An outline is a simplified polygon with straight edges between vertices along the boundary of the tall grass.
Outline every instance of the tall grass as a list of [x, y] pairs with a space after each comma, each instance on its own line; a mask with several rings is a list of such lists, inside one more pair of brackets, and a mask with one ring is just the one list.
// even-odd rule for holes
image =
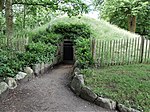
[[48, 23], [44, 25], [33, 30], [32, 33], [35, 34], [39, 32], [42, 32], [46, 30], [46, 28], [51, 27], [54, 25], [62, 23], [67, 24], [83, 24], [83, 23], [88, 25], [89, 26], [90, 26], [92, 33], [91, 37], [103, 40], [111, 40], [125, 38], [134, 38], [139, 37], [139, 35], [132, 33], [128, 31], [122, 29], [114, 25], [112, 25], [109, 23], [101, 19], [102, 20], [98, 20], [84, 16], [83, 16], [79, 19], [78, 17], [74, 17], [68, 18], [70, 17], [63, 17], [65, 16], [57, 18], [56, 18]]

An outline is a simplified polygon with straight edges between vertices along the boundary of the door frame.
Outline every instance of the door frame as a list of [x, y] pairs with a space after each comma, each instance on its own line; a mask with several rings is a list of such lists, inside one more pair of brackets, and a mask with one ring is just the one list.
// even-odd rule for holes
[[[64, 39], [62, 43], [62, 55], [61, 56], [62, 56], [62, 60], [63, 62], [68, 60], [64, 60], [64, 43], [65, 43], [65, 41], [69, 41], [72, 42], [72, 49], [74, 50], [72, 51], [73, 52], [73, 59], [71, 60], [70, 61], [74, 62], [75, 61], [75, 48], [73, 43], [73, 40], [70, 39]], [[69, 61], [69, 60], [68, 61]]]

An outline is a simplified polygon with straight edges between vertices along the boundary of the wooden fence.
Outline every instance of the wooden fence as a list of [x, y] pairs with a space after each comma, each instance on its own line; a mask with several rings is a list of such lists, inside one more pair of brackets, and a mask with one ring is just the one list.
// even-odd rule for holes
[[[25, 51], [25, 46], [28, 45], [28, 37], [24, 37], [26, 36], [22, 37], [16, 37], [11, 40], [11, 44], [12, 50], [16, 51], [20, 51], [21, 52]], [[7, 49], [7, 45], [8, 39], [6, 38], [1, 38], [0, 41], [0, 49], [5, 49], [3, 50]]]
[[117, 40], [113, 40], [107, 41], [96, 39], [92, 40], [92, 53], [94, 60], [96, 66], [103, 66], [120, 65], [128, 64], [141, 63], [150, 63], [150, 40], [144, 38], [139, 37], [137, 38], [123, 39]]

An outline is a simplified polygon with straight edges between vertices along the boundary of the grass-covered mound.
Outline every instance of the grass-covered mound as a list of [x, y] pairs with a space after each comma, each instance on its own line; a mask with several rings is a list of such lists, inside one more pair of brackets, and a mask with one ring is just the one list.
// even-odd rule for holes
[[137, 109], [144, 110], [144, 112], [149, 112], [150, 110], [149, 106], [150, 104], [150, 65], [148, 64], [137, 64], [135, 65], [115, 66], [107, 67], [100, 69], [87, 69], [82, 71], [84, 75], [86, 85], [92, 88], [93, 91], [99, 95], [110, 98], [129, 107], [132, 107]]
[[91, 18], [82, 16], [80, 19], [77, 17], [70, 17], [72, 18], [66, 17], [60, 17], [53, 20], [49, 23], [46, 24], [38, 28], [33, 30], [32, 33], [32, 34], [36, 34], [40, 32], [44, 32], [45, 30], [45, 29], [49, 28], [49, 29], [53, 27], [54, 25], [63, 24], [85, 24], [90, 27], [90, 29], [92, 33], [91, 37], [92, 37], [104, 40], [109, 40], [125, 38], [130, 38], [139, 37], [139, 35], [132, 33], [129, 32], [109, 23], [103, 20], [98, 20]]
[[[58, 46], [59, 43], [64, 41], [62, 40], [65, 39], [72, 39], [74, 42], [76, 50], [76, 58], [79, 62], [81, 66], [81, 67], [88, 66], [93, 63], [91, 50], [91, 43], [90, 38], [95, 38], [103, 40], [112, 40], [116, 39], [133, 38], [140, 36], [119, 28], [116, 26], [112, 25], [107, 22], [106, 22], [103, 20], [98, 20], [91, 18], [83, 16], [81, 18], [75, 17], [70, 17], [72, 18], [66, 17], [62, 17], [56, 18], [50, 22], [42, 26], [35, 29], [30, 32], [30, 40], [32, 40], [34, 42], [38, 42], [40, 41], [45, 43], [49, 43], [49, 42], [53, 45]], [[77, 44], [79, 43], [80, 45]], [[81, 46], [82, 44], [82, 48]]]

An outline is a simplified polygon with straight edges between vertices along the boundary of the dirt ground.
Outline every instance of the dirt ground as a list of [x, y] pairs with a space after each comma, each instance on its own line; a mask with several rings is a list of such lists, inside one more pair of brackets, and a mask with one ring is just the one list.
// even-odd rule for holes
[[75, 95], [69, 88], [68, 86], [69, 80], [69, 73], [71, 69], [72, 65], [59, 65], [59, 66], [40, 77], [35, 78], [29, 82], [26, 83], [21, 85], [11, 92], [10, 93], [6, 99], [2, 101], [0, 101], [0, 112], [51, 112], [62, 111], [67, 112], [65, 111], [71, 112], [75, 112], [79, 111], [81, 112], [85, 111], [87, 112], [91, 111], [98, 112], [103, 111], [108, 112], [107, 110], [97, 106], [93, 104], [83, 100]]

